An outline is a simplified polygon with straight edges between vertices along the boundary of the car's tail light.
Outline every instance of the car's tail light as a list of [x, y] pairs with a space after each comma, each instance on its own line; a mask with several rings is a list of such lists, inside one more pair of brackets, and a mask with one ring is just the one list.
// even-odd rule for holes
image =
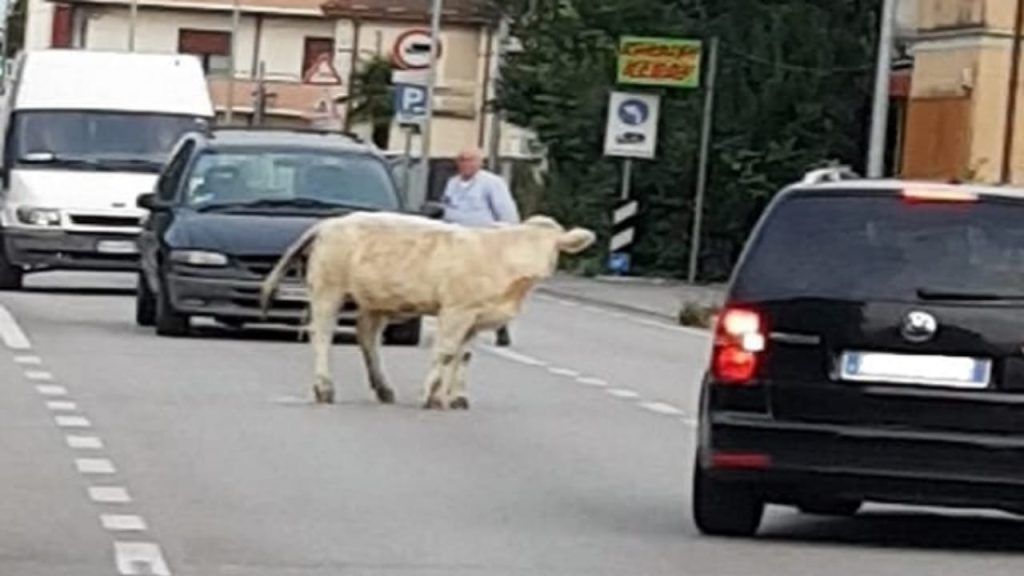
[[765, 454], [757, 453], [729, 452], [714, 452], [711, 458], [711, 464], [714, 469], [763, 470], [771, 467], [771, 457]]
[[760, 314], [753, 310], [741, 308], [730, 308], [723, 311], [719, 317], [715, 336], [712, 366], [712, 375], [718, 383], [743, 385], [750, 382], [756, 374], [760, 354], [764, 351], [766, 344], [763, 319]]

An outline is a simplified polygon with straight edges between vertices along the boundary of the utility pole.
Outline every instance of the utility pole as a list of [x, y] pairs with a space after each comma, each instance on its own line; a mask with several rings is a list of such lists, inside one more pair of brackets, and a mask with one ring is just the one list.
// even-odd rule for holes
[[871, 178], [879, 178], [883, 176], [885, 159], [886, 135], [888, 124], [889, 93], [894, 37], [896, 0], [883, 0], [877, 53], [876, 72], [872, 112], [869, 148], [867, 162], [867, 175]]
[[718, 37], [712, 37], [709, 42], [709, 50], [707, 56], [708, 67], [705, 85], [705, 95], [703, 117], [701, 132], [699, 165], [695, 196], [694, 209], [690, 242], [690, 249], [687, 280], [690, 284], [695, 284], [698, 277], [699, 256], [701, 245], [704, 203], [706, 192], [710, 159], [710, 143], [712, 134], [714, 115], [718, 64], [718, 53], [719, 41]]
[[1008, 83], [1008, 93], [1006, 117], [1006, 125], [1004, 131], [1003, 154], [1000, 175], [1000, 182], [1004, 184], [1010, 183], [1012, 179], [1012, 174], [1015, 134], [1020, 73], [1020, 63], [1022, 48], [1022, 33], [1024, 33], [1024, 0], [1018, 0], [1017, 4], [1013, 43], [1011, 53], [1011, 64]]
[[422, 148], [423, 178], [420, 202], [426, 201], [429, 195], [430, 187], [430, 169], [432, 126], [432, 122], [434, 110], [434, 98], [437, 76], [438, 54], [438, 48], [441, 38], [441, 21], [443, 5], [443, 0], [432, 0], [431, 27], [431, 46], [429, 64], [427, 75], [427, 90], [425, 108], [425, 118], [423, 123], [421, 143]]
[[[138, 16], [138, 0], [131, 0], [130, 5], [130, 18], [129, 27], [128, 50], [130, 52], [134, 52], [136, 45], [136, 32]], [[15, 0], [7, 0], [11, 2]]]
[[235, 60], [238, 49], [239, 42], [238, 38], [240, 25], [240, 11], [239, 0], [234, 0], [232, 10], [231, 38], [228, 74], [225, 122], [228, 126], [232, 124], [234, 115], [235, 86], [236, 66]]
[[488, 169], [492, 172], [497, 173], [499, 169], [501, 133], [503, 114], [497, 104], [497, 91], [501, 78], [501, 72], [505, 57], [509, 33], [509, 25], [507, 17], [502, 13], [499, 22], [497, 36], [497, 47], [495, 59], [495, 69], [492, 81], [494, 88], [491, 111], [491, 125], [488, 146]]

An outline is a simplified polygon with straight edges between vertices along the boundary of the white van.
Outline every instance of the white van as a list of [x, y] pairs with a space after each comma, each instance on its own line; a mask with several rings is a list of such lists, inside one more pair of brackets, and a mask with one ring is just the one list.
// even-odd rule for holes
[[193, 56], [62, 50], [40, 50], [20, 54], [6, 87], [2, 115], [0, 215], [0, 289], [19, 289], [25, 272], [61, 269], [92, 270], [137, 270], [136, 238], [145, 212], [135, 206], [138, 195], [152, 191], [160, 169], [180, 136], [189, 131], [205, 130], [215, 114], [201, 63]]

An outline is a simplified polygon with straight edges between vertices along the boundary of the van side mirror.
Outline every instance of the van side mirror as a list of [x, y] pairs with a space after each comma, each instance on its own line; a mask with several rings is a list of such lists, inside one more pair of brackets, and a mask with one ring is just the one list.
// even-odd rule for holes
[[160, 209], [164, 206], [158, 201], [155, 193], [145, 193], [138, 196], [136, 202], [137, 207], [151, 211], [155, 211]]
[[444, 205], [438, 202], [431, 201], [427, 201], [420, 207], [420, 214], [432, 219], [439, 219], [443, 218], [445, 211]]

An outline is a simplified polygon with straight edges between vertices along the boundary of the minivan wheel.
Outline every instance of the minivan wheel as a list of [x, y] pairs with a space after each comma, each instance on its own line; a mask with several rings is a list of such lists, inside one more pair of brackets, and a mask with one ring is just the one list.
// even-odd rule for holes
[[750, 537], [756, 534], [763, 516], [765, 504], [762, 498], [758, 496], [751, 485], [741, 482], [726, 482], [712, 478], [698, 463], [695, 469], [693, 488], [693, 514], [697, 528], [704, 534], [717, 536], [740, 537]]
[[23, 285], [23, 279], [24, 273], [23, 269], [11, 263], [8, 258], [5, 251], [0, 246], [0, 290], [20, 290]]
[[140, 272], [138, 276], [136, 295], [136, 322], [138, 326], [149, 327], [155, 325], [157, 301], [145, 278], [144, 273]]
[[176, 311], [168, 298], [166, 286], [156, 297], [156, 313], [155, 317], [156, 333], [161, 336], [180, 337], [187, 336], [190, 328], [190, 320], [188, 315], [182, 314]]
[[838, 498], [810, 498], [800, 500], [797, 507], [802, 513], [823, 516], [830, 516], [847, 517], [856, 515], [863, 503], [857, 500]]
[[383, 338], [385, 345], [400, 346], [407, 346], [414, 347], [419, 345], [421, 339], [422, 325], [422, 318], [418, 318], [399, 324], [390, 325], [385, 329]]

